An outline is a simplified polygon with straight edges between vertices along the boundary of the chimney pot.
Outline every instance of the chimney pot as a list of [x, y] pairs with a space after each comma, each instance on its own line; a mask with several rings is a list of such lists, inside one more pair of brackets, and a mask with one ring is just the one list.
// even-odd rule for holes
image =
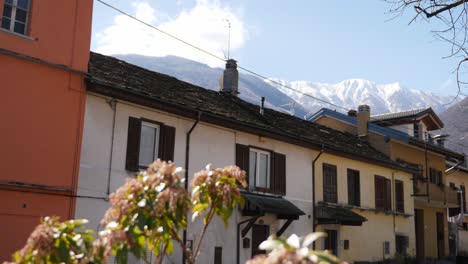
[[220, 91], [222, 92], [229, 93], [232, 95], [237, 96], [239, 92], [238, 91], [238, 84], [239, 74], [237, 68], [237, 63], [236, 61], [232, 59], [228, 59], [226, 62], [226, 67], [221, 78], [220, 83]]
[[357, 116], [357, 111], [352, 109], [353, 110], [349, 110], [348, 112], [348, 116], [355, 117]]

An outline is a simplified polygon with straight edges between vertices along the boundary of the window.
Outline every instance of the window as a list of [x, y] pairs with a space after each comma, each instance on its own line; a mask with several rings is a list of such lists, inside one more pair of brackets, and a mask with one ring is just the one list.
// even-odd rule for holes
[[402, 255], [406, 255], [409, 242], [409, 240], [408, 236], [400, 235], [396, 235], [395, 238], [395, 249], [397, 254]]
[[430, 183], [436, 184], [438, 185], [442, 184], [442, 172], [439, 170], [432, 168], [430, 168], [429, 173], [429, 177]]
[[421, 138], [420, 134], [421, 130], [420, 132], [420, 128], [419, 124], [415, 123], [413, 125], [413, 136], [417, 138]]
[[384, 254], [387, 255], [391, 254], [390, 253], [390, 242], [388, 241], [384, 241], [383, 246], [384, 250]]
[[214, 264], [222, 264], [222, 247], [215, 247], [214, 256]]
[[250, 148], [249, 161], [249, 183], [251, 187], [270, 189], [270, 152], [265, 151], [252, 148]]
[[149, 120], [132, 117], [129, 118], [127, 145], [126, 170], [135, 172], [145, 168], [155, 160], [159, 158], [166, 161], [174, 161], [175, 130], [174, 127], [167, 126], [161, 123]]
[[348, 203], [349, 205], [360, 206], [360, 175], [359, 171], [350, 169], [347, 170], [348, 190]]
[[257, 147], [252, 147], [240, 144], [236, 144], [236, 165], [248, 173], [247, 180], [249, 184], [249, 189], [265, 192], [269, 192], [281, 195], [286, 195], [286, 156], [282, 154], [267, 150], [264, 150]]
[[141, 126], [140, 139], [139, 163], [139, 166], [142, 167], [147, 166], [157, 159], [159, 150], [158, 146], [159, 144], [159, 139], [160, 129], [159, 125], [154, 124], [146, 122], [142, 122]]
[[397, 212], [404, 213], [404, 187], [403, 182], [399, 180], [395, 180], [395, 200], [396, 210]]
[[390, 211], [392, 210], [391, 201], [391, 182], [390, 180], [386, 178], [381, 176], [375, 175], [375, 207], [377, 210], [386, 211]]
[[326, 202], [332, 203], [336, 203], [338, 202], [337, 197], [337, 167], [334, 165], [324, 163], [323, 166], [323, 200]]
[[1, 26], [2, 28], [16, 33], [25, 35], [27, 32], [27, 28], [30, 6], [30, 0], [5, 0], [3, 10], [3, 14], [1, 22]]
[[464, 185], [460, 185], [460, 189], [461, 191], [460, 195], [460, 199], [462, 204], [461, 205], [463, 209], [464, 214], [468, 214], [467, 210], [467, 206], [468, 202], [466, 196], [466, 190]]

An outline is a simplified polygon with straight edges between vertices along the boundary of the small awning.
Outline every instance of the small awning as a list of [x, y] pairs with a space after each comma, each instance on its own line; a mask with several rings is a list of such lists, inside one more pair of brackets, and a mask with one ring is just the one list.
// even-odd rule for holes
[[349, 209], [343, 207], [327, 205], [316, 205], [316, 219], [318, 222], [318, 224], [336, 224], [354, 226], [361, 226], [363, 222], [367, 221], [366, 218], [356, 213]]
[[244, 198], [246, 203], [243, 209], [243, 214], [252, 216], [263, 215], [266, 213], [275, 214], [280, 219], [297, 219], [301, 215], [305, 215], [305, 213], [289, 201], [279, 196], [275, 196], [265, 195], [242, 191], [241, 193]]

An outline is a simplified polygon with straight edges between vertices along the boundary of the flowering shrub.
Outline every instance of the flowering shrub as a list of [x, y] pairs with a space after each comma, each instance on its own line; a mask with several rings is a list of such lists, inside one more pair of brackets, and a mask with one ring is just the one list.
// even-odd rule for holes
[[[213, 169], [209, 165], [203, 170], [195, 174], [192, 183], [192, 192], [190, 197], [185, 189], [183, 180], [177, 174], [183, 170], [176, 167], [174, 163], [157, 160], [144, 172], [129, 180], [110, 196], [110, 206], [101, 222], [104, 228], [95, 239], [90, 230], [83, 230], [87, 220], [73, 220], [60, 223], [56, 217], [45, 217], [29, 237], [25, 247], [14, 254], [12, 263], [93, 263], [98, 264], [107, 262], [109, 256], [114, 255], [117, 263], [127, 263], [129, 253], [149, 264], [147, 252], [148, 248], [156, 258], [153, 263], [162, 263], [164, 256], [173, 252], [175, 242], [180, 246], [188, 264], [195, 263], [207, 228], [214, 216], [220, 217], [227, 226], [228, 220], [237, 205], [244, 206], [239, 186], [247, 187], [245, 172], [235, 166]], [[319, 235], [307, 235], [300, 248], [298, 237], [294, 235], [286, 240], [271, 238], [260, 245], [262, 249], [270, 250], [270, 254], [257, 257], [247, 263], [321, 263], [326, 260], [330, 263], [339, 263], [335, 257], [326, 252], [308, 250], [307, 248]], [[193, 252], [186, 247], [179, 234], [187, 225], [187, 215], [191, 209], [193, 222], [197, 217], [203, 216], [203, 229]]]
[[87, 222], [86, 220], [71, 220], [60, 223], [57, 217], [46, 217], [41, 220], [41, 224], [39, 224], [31, 234], [24, 247], [13, 255], [14, 263], [88, 263], [92, 261], [93, 246], [92, 245], [94, 238], [90, 231], [75, 231], [78, 230], [83, 230], [84, 226]]
[[247, 261], [246, 264], [280, 264], [284, 263], [299, 264], [319, 264], [323, 263], [338, 264], [345, 264], [346, 262], [341, 261], [330, 253], [327, 251], [312, 250], [308, 247], [318, 238], [326, 236], [326, 233], [316, 232], [318, 233], [313, 233], [306, 236], [302, 239], [294, 234], [287, 239], [270, 237], [265, 241], [260, 244], [259, 248], [268, 251], [268, 254], [258, 255], [251, 260]]

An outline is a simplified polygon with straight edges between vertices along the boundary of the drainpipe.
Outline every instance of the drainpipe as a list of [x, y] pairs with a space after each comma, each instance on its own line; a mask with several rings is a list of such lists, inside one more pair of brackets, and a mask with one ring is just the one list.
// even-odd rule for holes
[[425, 153], [425, 164], [426, 182], [426, 186], [427, 202], [430, 202], [429, 187], [430, 181], [429, 177], [428, 158], [427, 143], [428, 142], [424, 141]]
[[[312, 209], [313, 217], [312, 215], [313, 226], [313, 230], [311, 231], [315, 232], [316, 230], [316, 222], [315, 220], [316, 216], [316, 212], [315, 199], [316, 201], [315, 194], [315, 164], [316, 162], [324, 152], [324, 146], [323, 143], [320, 151], [313, 161], [312, 164]], [[315, 241], [313, 244], [313, 249], [315, 249]]]
[[107, 102], [112, 110], [113, 110], [112, 127], [111, 141], [110, 150], [109, 166], [108, 171], [107, 186], [107, 191], [106, 189], [107, 198], [110, 194], [110, 186], [112, 169], [113, 153], [114, 138], [115, 130], [116, 109], [117, 105], [117, 100], [114, 98], [113, 98], [108, 101]]
[[396, 235], [396, 192], [395, 185], [396, 187], [395, 178], [395, 173], [396, 172], [392, 171], [392, 187], [393, 191], [392, 194], [393, 200], [392, 198], [393, 207], [392, 205], [393, 210], [393, 214], [392, 212], [393, 218], [393, 227], [394, 239]]
[[[186, 191], [188, 191], [189, 170], [189, 160], [190, 144], [191, 134], [200, 121], [201, 116], [201, 112], [198, 112], [198, 115], [196, 120], [186, 135], [186, 141], [185, 162], [185, 177], [184, 186]], [[188, 225], [187, 228], [183, 230], [183, 239], [184, 247], [187, 243], [187, 233]], [[182, 254], [182, 263], [185, 263], [185, 254]]]

